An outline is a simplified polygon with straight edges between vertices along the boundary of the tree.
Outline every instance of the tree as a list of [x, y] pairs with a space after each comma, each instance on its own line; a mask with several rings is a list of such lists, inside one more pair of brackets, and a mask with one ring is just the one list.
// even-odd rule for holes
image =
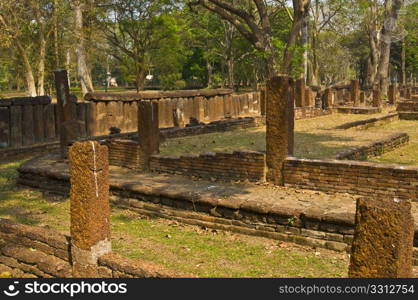
[[272, 6], [263, 0], [243, 1], [204, 0], [190, 2], [191, 5], [199, 5], [217, 14], [222, 18], [234, 25], [239, 32], [258, 50], [264, 53], [269, 76], [272, 76], [278, 72], [289, 74], [291, 71], [291, 63], [296, 44], [297, 38], [300, 32], [310, 4], [310, 0], [293, 0], [293, 8], [292, 25], [284, 51], [281, 62], [279, 60], [278, 51], [274, 43], [272, 28], [270, 19], [275, 12]]
[[94, 91], [93, 85], [90, 73], [87, 62], [87, 57], [86, 53], [85, 42], [83, 20], [83, 11], [86, 4], [81, 0], [72, 0], [72, 4], [74, 11], [74, 29], [76, 48], [77, 65], [78, 75], [80, 81], [83, 94]]
[[159, 49], [166, 43], [175, 42], [173, 37], [176, 33], [176, 27], [169, 23], [172, 21], [165, 13], [173, 7], [171, 1], [114, 0], [110, 0], [107, 4], [105, 13], [101, 22], [104, 31], [108, 42], [112, 48], [111, 53], [121, 64], [128, 64], [132, 67], [136, 78], [135, 84], [138, 91], [144, 89], [146, 74], [151, 64], [151, 60], [150, 53]]

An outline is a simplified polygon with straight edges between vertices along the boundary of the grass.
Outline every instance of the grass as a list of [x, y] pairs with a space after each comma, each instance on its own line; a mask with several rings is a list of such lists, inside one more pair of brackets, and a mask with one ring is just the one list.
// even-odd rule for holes
[[[338, 125], [349, 122], [366, 119], [387, 113], [387, 109], [383, 114], [368, 115], [334, 114], [310, 119], [297, 120], [295, 123], [295, 156], [307, 158], [333, 158], [340, 152], [345, 150], [350, 147], [363, 145], [371, 141], [385, 138], [394, 131], [402, 131], [407, 129], [402, 126], [397, 126], [385, 128], [378, 127], [367, 130], [358, 130], [354, 129], [344, 130], [339, 130], [331, 129]], [[206, 152], [225, 152], [236, 150], [244, 150], [265, 151], [265, 127], [260, 127], [221, 133], [215, 133], [171, 139], [167, 139], [160, 148], [161, 153], [167, 155], [176, 155], [192, 153], [195, 154]], [[413, 130], [412, 126], [409, 130]]]
[[[140, 259], [163, 265], [169, 268], [184, 272], [192, 273], [202, 277], [345, 277], [347, 270], [347, 255], [326, 250], [315, 250], [282, 242], [261, 238], [251, 237], [182, 224], [168, 220], [156, 219], [138, 215], [131, 212], [113, 207], [112, 212], [112, 240], [114, 251], [127, 257]], [[69, 200], [44, 194], [40, 192], [16, 186], [17, 168], [22, 161], [0, 163], [0, 217], [9, 219], [26, 224], [46, 227], [68, 234], [69, 228]]]

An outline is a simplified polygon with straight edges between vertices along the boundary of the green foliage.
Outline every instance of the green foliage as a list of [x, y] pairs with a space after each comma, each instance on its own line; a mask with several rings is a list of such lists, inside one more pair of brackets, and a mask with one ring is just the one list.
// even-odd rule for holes
[[183, 80], [181, 80], [181, 74], [179, 73], [172, 73], [168, 74], [160, 75], [159, 79], [160, 83], [161, 89], [166, 90], [175, 90], [184, 89], [186, 86], [186, 82]]

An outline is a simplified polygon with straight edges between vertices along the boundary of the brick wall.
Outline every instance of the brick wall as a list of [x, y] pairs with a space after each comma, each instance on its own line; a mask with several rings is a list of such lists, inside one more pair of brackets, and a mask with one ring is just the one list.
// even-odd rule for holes
[[335, 127], [335, 129], [348, 129], [352, 128], [361, 129], [365, 129], [376, 126], [389, 123], [395, 121], [399, 119], [399, 114], [397, 113], [391, 113], [381, 117], [373, 118], [351, 122], [345, 123], [341, 125]]
[[109, 151], [109, 164], [111, 165], [129, 168], [136, 169], [141, 169], [144, 164], [139, 145], [137, 141], [125, 139], [117, 139], [109, 141], [107, 144]]
[[346, 193], [360, 195], [390, 196], [417, 201], [416, 195], [418, 184], [418, 167], [382, 164], [369, 162], [330, 160], [311, 160], [307, 159], [287, 158], [284, 166], [285, 178], [285, 185], [287, 186], [332, 192]]
[[296, 107], [295, 110], [295, 119], [297, 120], [301, 119], [312, 118], [330, 114], [333, 112], [330, 110], [325, 110], [317, 108], [311, 107]]
[[182, 128], [167, 128], [161, 129], [161, 135], [165, 138], [172, 138], [203, 134], [218, 132], [229, 131], [240, 129], [251, 128], [260, 126], [265, 125], [265, 117], [246, 117], [244, 118], [233, 119], [227, 120], [215, 121], [208, 124], [193, 126]]
[[[71, 252], [71, 240], [69, 236], [64, 235], [52, 230], [15, 223], [9, 220], [0, 218], [0, 273], [5, 272], [9, 272], [12, 277], [68, 278], [72, 277]], [[193, 277], [193, 275], [176, 272], [166, 269], [160, 266], [139, 260], [133, 260], [122, 257], [114, 253], [110, 253], [99, 257], [98, 263], [98, 269], [100, 277], [113, 278], [124, 278], [128, 277], [143, 278], [161, 277], [165, 278], [170, 277]]]
[[359, 147], [353, 147], [352, 149], [339, 153], [336, 157], [336, 159], [343, 160], [365, 160], [370, 157], [375, 157], [394, 150], [405, 145], [409, 143], [409, 138], [408, 134], [404, 133], [396, 133], [382, 140], [376, 142], [372, 142], [366, 145]]
[[197, 155], [184, 155], [179, 157], [173, 156], [153, 155], [151, 158], [150, 169], [154, 172], [159, 172], [206, 178], [213, 178], [226, 181], [241, 181], [245, 180], [252, 181], [262, 181], [264, 178], [264, 154], [259, 152], [245, 151], [236, 151], [232, 153], [208, 153]]
[[9, 272], [15, 277], [71, 277], [70, 250], [69, 238], [61, 234], [37, 227], [33, 227], [15, 223], [5, 219], [0, 219], [0, 270]]

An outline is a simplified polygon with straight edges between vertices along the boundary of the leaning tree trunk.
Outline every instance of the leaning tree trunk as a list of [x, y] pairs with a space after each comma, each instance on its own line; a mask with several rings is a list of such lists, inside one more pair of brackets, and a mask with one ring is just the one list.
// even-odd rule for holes
[[28, 95], [32, 97], [38, 96], [37, 95], [35, 80], [33, 74], [33, 70], [26, 52], [22, 45], [18, 42], [16, 43], [20, 56], [21, 56], [25, 74], [25, 77]]
[[375, 85], [379, 86], [383, 95], [387, 95], [389, 70], [390, 56], [391, 45], [396, 24], [398, 17], [399, 11], [403, 5], [404, 0], [393, 0], [392, 6], [390, 11], [385, 19], [384, 25], [381, 32], [381, 40], [380, 42], [381, 46], [380, 51], [381, 53], [379, 61], [377, 76], [375, 80]]
[[38, 74], [38, 95], [40, 96], [45, 95], [44, 83], [45, 79], [45, 66], [46, 46], [46, 41], [42, 32], [40, 39], [39, 59], [37, 72]]
[[295, 50], [296, 42], [299, 34], [303, 26], [305, 18], [308, 18], [309, 12], [310, 0], [293, 0], [293, 6], [294, 10], [292, 27], [289, 36], [287, 44], [285, 48], [281, 65], [281, 72], [285, 74], [291, 74], [292, 60]]
[[83, 30], [83, 20], [82, 5], [80, 1], [75, 1], [74, 4], [75, 23], [76, 45], [76, 50], [77, 62], [78, 76], [80, 81], [83, 94], [85, 94], [89, 92], [93, 92], [94, 90], [89, 70], [87, 64]]

